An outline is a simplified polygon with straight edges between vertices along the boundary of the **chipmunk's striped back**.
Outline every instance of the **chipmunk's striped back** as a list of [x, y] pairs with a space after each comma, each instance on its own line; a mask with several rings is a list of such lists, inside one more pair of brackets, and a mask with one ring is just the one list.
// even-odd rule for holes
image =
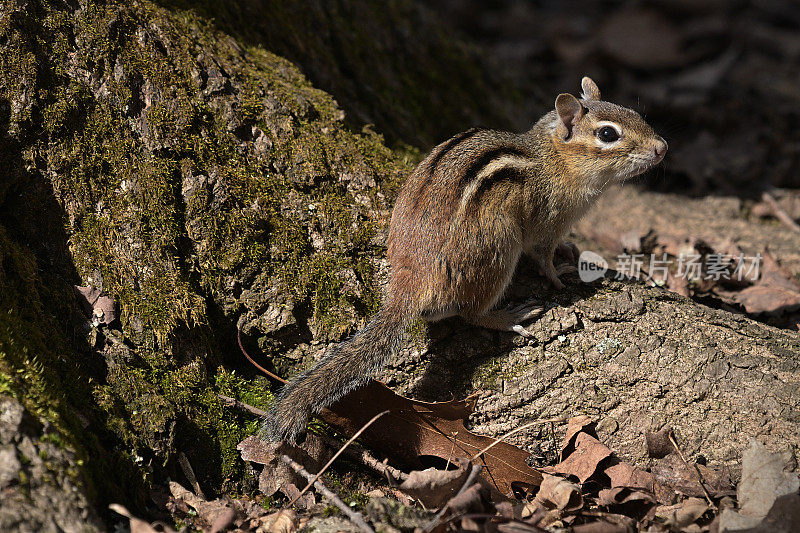
[[534, 302], [510, 309], [496, 308], [510, 281], [522, 253], [531, 254], [553, 287], [562, 288], [552, 256], [574, 221], [584, 213], [608, 183], [630, 178], [662, 160], [667, 145], [635, 112], [600, 100], [599, 88], [588, 78], [582, 79], [583, 99], [565, 93], [558, 96], [554, 110], [542, 117], [530, 131], [520, 134], [474, 128], [459, 134], [435, 147], [407, 179], [394, 207], [389, 233], [387, 256], [392, 269], [384, 306], [367, 326], [349, 340], [334, 347], [322, 361], [287, 385], [264, 428], [271, 439], [293, 438], [303, 430], [308, 415], [318, 411], [365, 382], [389, 358], [398, 345], [407, 326], [416, 316], [434, 320], [457, 314], [480, 326], [526, 333], [520, 324], [541, 312]]

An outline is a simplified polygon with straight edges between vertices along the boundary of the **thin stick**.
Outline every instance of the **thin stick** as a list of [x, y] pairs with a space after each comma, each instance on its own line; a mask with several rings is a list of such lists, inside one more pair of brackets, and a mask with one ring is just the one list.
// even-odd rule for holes
[[[315, 488], [326, 498], [340, 509], [350, 520], [364, 531], [368, 533], [374, 533], [374, 531], [366, 522], [361, 514], [351, 508], [343, 502], [320, 481], [318, 480], [314, 482]], [[306, 471], [304, 467], [285, 454], [281, 454], [280, 459], [297, 473], [308, 480], [313, 479], [313, 475]]]
[[243, 346], [241, 335], [241, 330], [237, 329], [237, 338], [238, 344], [243, 355], [247, 358], [249, 362], [259, 370], [268, 376], [282, 383], [286, 384], [288, 381], [280, 377], [258, 364], [248, 353]]
[[371, 419], [348, 440], [333, 456], [308, 483], [287, 505], [288, 508], [295, 503], [319, 478], [343, 452], [346, 448], [364, 432], [367, 428], [384, 415], [391, 411], [387, 410], [376, 415]]
[[[483, 465], [472, 465], [471, 471], [463, 484], [455, 496], [451, 500], [461, 495], [467, 488], [471, 486], [477, 477], [483, 469]], [[446, 503], [437, 513], [422, 529], [426, 533], [430, 533], [438, 524], [448, 509], [448, 505]]]
[[178, 455], [178, 462], [186, 477], [194, 489], [196, 495], [204, 500], [206, 499], [204, 494], [199, 484], [189, 461], [185, 454], [181, 451]]
[[[709, 504], [712, 508], [716, 508], [710, 495], [704, 484], [703, 477], [700, 471], [695, 462], [691, 465], [695, 468], [694, 469], [697, 474], [699, 483]], [[681, 459], [688, 468], [689, 464], [677, 443], [671, 430], [670, 430], [668, 434], [669, 440], [673, 445]]]
[[264, 417], [268, 415], [267, 411], [257, 408], [245, 403], [230, 397], [221, 394], [217, 394], [218, 398], [221, 399], [226, 406], [233, 407], [240, 409], [260, 417]]
[[453, 456], [456, 444], [456, 440], [458, 432], [453, 432], [452, 435], [453, 439], [453, 443], [450, 451], [448, 457], [447, 462], [444, 470], [448, 470], [449, 468], [450, 463], [453, 458]]
[[494, 442], [472, 456], [471, 461], [473, 461], [506, 438], [516, 433], [535, 425], [539, 425], [551, 423], [562, 423], [566, 422], [566, 418], [552, 418], [550, 419], [538, 420], [530, 422], [514, 429], [496, 438]]
[[800, 233], [800, 227], [784, 209], [779, 205], [774, 197], [768, 192], [762, 192], [762, 198], [771, 208], [774, 216], [787, 227], [796, 232]]
[[[355, 445], [345, 450], [346, 455], [350, 458], [373, 470], [381, 476], [385, 476], [390, 483], [395, 483], [404, 481], [408, 478], [408, 474], [381, 461], [376, 458], [366, 449], [357, 445]], [[341, 446], [341, 442], [326, 434], [322, 433], [314, 433], [323, 440], [323, 442], [331, 448], [335, 449]]]
[[408, 474], [377, 459], [370, 454], [368, 450], [361, 448], [360, 453], [353, 450], [351, 455], [354, 456], [366, 466], [385, 476], [390, 482], [395, 484], [399, 482], [401, 483], [407, 479], [408, 479]]

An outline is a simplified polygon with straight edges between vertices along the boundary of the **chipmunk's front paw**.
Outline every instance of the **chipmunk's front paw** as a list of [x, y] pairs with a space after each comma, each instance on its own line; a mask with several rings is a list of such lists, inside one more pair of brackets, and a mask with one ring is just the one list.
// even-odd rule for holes
[[556, 253], [567, 259], [569, 263], [577, 264], [579, 260], [580, 256], [580, 251], [574, 243], [570, 242], [563, 242], [556, 247]]
[[299, 444], [305, 441], [307, 422], [308, 424], [309, 413], [301, 409], [289, 410], [280, 405], [272, 410], [266, 418], [259, 432], [259, 436], [263, 439], [270, 442], [277, 442], [284, 441], [290, 444]]

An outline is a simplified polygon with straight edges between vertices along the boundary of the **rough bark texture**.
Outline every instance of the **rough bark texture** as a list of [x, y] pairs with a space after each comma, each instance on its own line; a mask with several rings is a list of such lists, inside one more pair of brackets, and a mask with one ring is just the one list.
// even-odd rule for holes
[[[422, 398], [442, 400], [477, 389], [484, 391], [472, 420], [474, 432], [497, 436], [531, 419], [587, 414], [598, 420], [602, 440], [625, 457], [646, 465], [645, 432], [671, 424], [689, 453], [705, 455], [712, 463], [734, 468], [750, 438], [758, 438], [774, 449], [800, 446], [797, 429], [800, 416], [800, 339], [796, 333], [780, 330], [739, 315], [702, 306], [663, 289], [607, 280], [587, 286], [576, 279], [562, 294], [555, 294], [522, 270], [513, 284], [511, 298], [522, 300], [529, 294], [539, 294], [550, 309], [529, 328], [535, 338], [526, 342], [520, 336], [476, 330], [456, 319], [430, 327], [432, 340], [423, 348], [405, 352], [389, 375], [389, 383]], [[547, 429], [531, 430], [513, 437], [514, 442], [537, 451], [547, 451]]]
[[2, 491], [2, 504], [0, 508], [0, 530], [9, 532], [32, 533], [43, 531], [73, 531], [92, 532], [105, 530], [84, 491], [85, 485], [74, 452], [61, 443], [59, 434], [48, 425], [42, 426], [19, 402], [7, 396], [0, 396], [0, 487]]
[[[385, 272], [383, 241], [392, 198], [414, 157], [387, 148], [376, 133], [352, 131], [332, 97], [310, 85], [293, 64], [244, 40], [236, 40], [190, 12], [174, 12], [149, 2], [58, 2], [14, 0], [0, 5], [0, 301], [0, 392], [14, 398], [56, 438], [58, 481], [71, 469], [85, 474], [65, 512], [80, 517], [91, 494], [102, 507], [112, 501], [141, 506], [150, 483], [183, 477], [175, 457], [185, 452], [206, 494], [253, 489], [256, 479], [239, 459], [234, 445], [257, 428], [257, 421], [223, 407], [218, 392], [264, 409], [271, 399], [268, 383], [242, 362], [235, 345], [236, 326], [287, 375], [357, 328], [376, 309]], [[746, 439], [761, 434], [770, 445], [798, 443], [798, 335], [635, 284], [577, 285], [558, 295], [530, 278], [525, 264], [511, 297], [538, 293], [553, 308], [532, 326], [536, 341], [472, 328], [455, 319], [430, 327], [430, 341], [420, 335], [387, 374], [391, 384], [425, 398], [444, 398], [479, 388], [487, 390], [474, 419], [476, 430], [496, 435], [523, 418], [585, 412], [598, 415], [614, 446], [628, 456], [642, 458], [641, 430], [669, 421], [688, 441], [687, 448], [723, 462], [734, 460]], [[75, 286], [91, 286], [116, 301], [116, 319], [107, 324], [82, 310]], [[19, 491], [21, 478], [4, 476], [0, 490]], [[370, 108], [381, 109], [383, 100], [356, 95]], [[41, 437], [19, 430], [14, 442]], [[7, 401], [1, 414], [15, 412]]]
[[540, 91], [523, 95], [495, 69], [488, 66], [484, 55], [472, 46], [453, 36], [449, 26], [432, 14], [426, 2], [391, 0], [376, 2], [345, 0], [321, 0], [289, 1], [242, 0], [234, 3], [215, 0], [158, 0], [160, 5], [190, 9], [214, 20], [214, 25], [249, 45], [259, 45], [299, 65], [315, 86], [331, 93], [346, 112], [350, 123], [372, 125], [393, 144], [400, 142], [429, 148], [454, 134], [479, 124], [492, 127], [527, 126], [517, 119], [520, 104], [533, 100], [545, 108], [550, 106], [552, 97]]

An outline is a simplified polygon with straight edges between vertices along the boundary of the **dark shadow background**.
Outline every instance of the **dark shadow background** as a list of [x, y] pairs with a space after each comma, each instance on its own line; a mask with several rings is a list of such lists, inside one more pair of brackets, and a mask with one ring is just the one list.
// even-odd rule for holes
[[770, 187], [800, 187], [800, 53], [800, 3], [780, 0], [728, 1], [659, 0], [646, 2], [610, 2], [489, 0], [434, 0], [429, 3], [440, 17], [477, 43], [485, 57], [524, 91], [533, 85], [551, 95], [566, 90], [576, 93], [578, 80], [586, 73], [594, 78], [607, 98], [638, 110], [668, 139], [671, 149], [663, 175], [645, 180], [650, 188], [694, 195], [716, 194], [750, 196]]

